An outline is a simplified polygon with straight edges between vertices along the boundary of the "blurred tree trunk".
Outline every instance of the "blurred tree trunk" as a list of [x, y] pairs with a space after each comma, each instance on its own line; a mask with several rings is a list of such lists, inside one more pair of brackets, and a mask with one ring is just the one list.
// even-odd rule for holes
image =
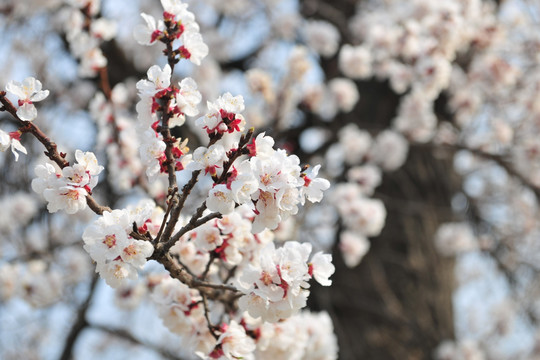
[[383, 200], [388, 213], [384, 229], [379, 237], [371, 239], [371, 248], [358, 267], [349, 270], [344, 264], [338, 249], [334, 249], [334, 262], [336, 269], [331, 288], [314, 287], [310, 305], [315, 310], [330, 309], [338, 337], [340, 349], [340, 359], [431, 359], [434, 350], [441, 341], [454, 338], [452, 299], [454, 279], [454, 260], [439, 256], [434, 247], [434, 234], [441, 223], [453, 220], [450, 205], [451, 197], [458, 182], [456, 177], [452, 175], [452, 162], [447, 159], [440, 159], [423, 149], [413, 148], [405, 165], [397, 171], [385, 174], [383, 182], [374, 197]]
[[[440, 257], [434, 247], [434, 234], [441, 223], [453, 220], [450, 204], [452, 196], [460, 187], [459, 179], [453, 170], [451, 157], [439, 158], [428, 150], [412, 147], [405, 165], [397, 171], [383, 174], [383, 182], [374, 197], [384, 201], [388, 214], [383, 232], [379, 237], [371, 239], [371, 249], [357, 268], [347, 269], [336, 247], [334, 254], [336, 269], [331, 288], [314, 287], [310, 305], [314, 309], [330, 308], [340, 347], [340, 359], [432, 359], [434, 350], [441, 341], [454, 338], [452, 298], [454, 279], [454, 260]], [[376, 132], [388, 127], [397, 110], [400, 98], [392, 92], [387, 84], [369, 81], [357, 82], [361, 99], [355, 110], [349, 114], [341, 115], [328, 126], [335, 130], [347, 123], [354, 122], [361, 128]], [[349, 42], [346, 27], [347, 18], [354, 14], [354, 1], [342, 0], [330, 2], [307, 0], [302, 2], [302, 10], [305, 15], [330, 21], [340, 28], [345, 43]], [[339, 76], [336, 58], [321, 61], [328, 79]], [[438, 107], [444, 110], [444, 103], [439, 102]]]
[[433, 235], [442, 222], [451, 220], [449, 206], [452, 184], [447, 175], [452, 163], [435, 159], [433, 155], [417, 149], [412, 151], [406, 164], [402, 169], [386, 175], [376, 197], [383, 199], [388, 212], [386, 225], [381, 235], [371, 241], [371, 249], [356, 269], [347, 269], [339, 255], [335, 256], [336, 272], [332, 289], [316, 289], [326, 292], [315, 297], [317, 301], [323, 301], [335, 309], [334, 318], [340, 342], [340, 359], [432, 359], [433, 350], [442, 340], [453, 338], [452, 292], [453, 288], [453, 260], [439, 257], [434, 248]]

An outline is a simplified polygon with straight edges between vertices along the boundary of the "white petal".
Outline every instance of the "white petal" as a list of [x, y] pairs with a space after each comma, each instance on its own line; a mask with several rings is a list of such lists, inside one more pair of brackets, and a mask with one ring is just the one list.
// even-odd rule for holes
[[26, 121], [30, 121], [34, 120], [37, 116], [37, 110], [33, 104], [27, 103], [25, 103], [21, 106], [20, 106], [16, 113], [18, 117], [22, 120]]
[[19, 98], [21, 99], [25, 99], [26, 95], [21, 84], [19, 82], [11, 81], [6, 84], [6, 91], [7, 91], [15, 95]]
[[49, 90], [43, 90], [41, 91], [36, 92], [30, 96], [30, 100], [34, 102], [37, 102], [42, 100], [49, 96]]
[[15, 161], [18, 161], [19, 154], [16, 152], [19, 151], [22, 153], [27, 154], [27, 150], [26, 149], [18, 140], [14, 139], [12, 139], [11, 145], [12, 153], [13, 153], [15, 157]]

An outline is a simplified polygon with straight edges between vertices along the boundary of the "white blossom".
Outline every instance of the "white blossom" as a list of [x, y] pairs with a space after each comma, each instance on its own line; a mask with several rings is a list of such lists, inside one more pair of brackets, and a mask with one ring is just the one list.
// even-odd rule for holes
[[352, 111], [354, 107], [357, 103], [360, 97], [358, 90], [355, 84], [352, 80], [345, 78], [335, 78], [330, 80], [328, 84], [328, 88], [335, 98], [338, 109], [346, 113]]
[[333, 282], [328, 278], [335, 272], [335, 267], [331, 262], [333, 257], [329, 254], [324, 254], [321, 252], [317, 252], [311, 260], [309, 264], [310, 268], [310, 272], [317, 282], [324, 286], [330, 286]]
[[330, 57], [336, 53], [339, 45], [340, 35], [335, 26], [328, 22], [319, 20], [308, 21], [304, 27], [304, 32], [308, 46], [321, 55], [325, 57]]
[[[275, 322], [290, 317], [305, 305], [309, 293], [307, 280], [311, 278], [308, 260], [312, 248], [310, 243], [300, 243], [292, 241], [286, 243], [283, 247], [276, 249], [272, 243], [268, 244], [260, 253], [258, 266], [249, 264], [238, 279], [238, 287], [245, 295], [239, 299], [239, 306], [241, 310], [246, 310], [253, 318], [261, 317], [263, 321]], [[317, 276], [323, 285], [328, 284], [327, 277], [331, 271], [331, 267], [327, 262], [328, 258], [321, 258], [319, 254], [315, 260], [318, 265], [320, 272]]]
[[185, 114], [189, 116], [196, 116], [199, 112], [197, 106], [201, 101], [202, 97], [201, 93], [197, 89], [197, 84], [193, 79], [188, 77], [184, 79], [179, 83], [180, 87], [179, 91], [176, 96], [177, 105], [181, 111]]
[[92, 190], [97, 184], [99, 174], [104, 168], [98, 164], [94, 154], [90, 152], [84, 153], [77, 149], [76, 154], [77, 163], [72, 166], [65, 167], [60, 171], [55, 168], [52, 164], [36, 165], [35, 172], [38, 177], [32, 181], [32, 187], [34, 191], [42, 194], [48, 203], [47, 207], [50, 212], [56, 212], [59, 210], [64, 210], [69, 214], [73, 214], [86, 208], [86, 196], [90, 194]]
[[203, 41], [201, 34], [197, 32], [191, 31], [186, 31], [182, 36], [183, 46], [185, 50], [182, 53], [183, 57], [187, 58], [194, 64], [198, 66], [200, 65], [202, 60], [208, 55], [209, 50], [207, 45]]
[[172, 69], [167, 63], [162, 70], [158, 65], [154, 65], [148, 69], [147, 74], [148, 80], [141, 80], [136, 84], [138, 91], [139, 89], [139, 94], [148, 95], [155, 95], [159, 91], [168, 88], [170, 84], [171, 75]]
[[301, 199], [302, 206], [304, 203], [304, 196], [311, 202], [320, 202], [323, 197], [323, 191], [328, 189], [330, 187], [330, 183], [328, 180], [321, 178], [317, 178], [318, 173], [321, 165], [316, 165], [315, 167], [308, 169], [310, 170], [304, 177], [304, 185], [301, 189], [301, 193], [302, 201]]
[[227, 186], [223, 184], [218, 184], [211, 189], [208, 195], [206, 202], [208, 209], [212, 211], [216, 211], [222, 214], [228, 214], [232, 212], [235, 206], [235, 202], [231, 190], [227, 188]]
[[213, 353], [210, 354], [210, 358], [225, 359], [229, 360], [242, 359], [247, 360], [254, 359], [253, 352], [256, 348], [254, 340], [247, 335], [244, 328], [234, 320], [228, 324], [226, 331], [222, 333], [218, 339], [216, 348]]
[[341, 48], [339, 55], [339, 68], [344, 75], [353, 79], [364, 79], [370, 77], [372, 74], [372, 67], [371, 69], [372, 58], [369, 49], [363, 46], [354, 47], [347, 44]]
[[134, 29], [133, 35], [135, 39], [139, 44], [148, 46], [154, 44], [158, 36], [160, 36], [165, 28], [163, 21], [161, 20], [156, 21], [154, 17], [145, 13], [141, 13], [141, 17], [145, 20], [146, 25], [138, 24]]
[[340, 234], [339, 250], [340, 249], [345, 263], [347, 267], [351, 268], [356, 267], [364, 256], [369, 250], [370, 246], [369, 240], [364, 236], [356, 232], [350, 231], [345, 231]]
[[17, 110], [17, 115], [21, 120], [28, 121], [34, 120], [37, 116], [37, 111], [33, 103], [44, 100], [49, 94], [49, 90], [42, 90], [42, 85], [40, 81], [32, 77], [26, 77], [21, 84], [20, 82], [12, 81], [8, 82], [5, 89], [19, 98], [18, 103], [19, 107]]
[[16, 139], [21, 135], [16, 132], [15, 134], [11, 133], [6, 133], [0, 129], [0, 151], [4, 152], [10, 147], [16, 161], [18, 161], [19, 155], [18, 151], [22, 153], [27, 154], [26, 148], [20, 143], [19, 139]]

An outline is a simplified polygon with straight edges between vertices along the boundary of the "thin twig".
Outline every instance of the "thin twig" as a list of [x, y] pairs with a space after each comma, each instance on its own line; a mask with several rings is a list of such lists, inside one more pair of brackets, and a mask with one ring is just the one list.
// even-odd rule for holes
[[178, 265], [169, 253], [159, 253], [155, 251], [151, 258], [161, 263], [170, 274], [170, 276], [180, 281], [191, 288], [198, 289], [200, 292], [205, 294], [209, 299], [216, 300], [218, 299], [227, 303], [232, 301], [236, 298], [236, 294], [241, 294], [236, 287], [222, 284], [214, 284], [199, 280], [191, 274], [184, 268], [179, 266]]
[[174, 187], [173, 192], [170, 196], [169, 201], [166, 212], [163, 218], [163, 220], [158, 233], [155, 239], [155, 243], [159, 242], [164, 229], [165, 229], [166, 223], [167, 220], [172, 208], [176, 207], [178, 201], [176, 196], [178, 189]]
[[204, 314], [208, 327], [209, 330], [213, 337], [217, 340], [219, 337], [220, 336], [216, 334], [215, 330], [215, 326], [213, 325], [212, 324], [209, 318], [209, 313], [207, 299], [205, 294], [203, 293], [201, 293], [203, 306], [204, 306]]
[[436, 144], [414, 144], [415, 147], [426, 147], [432, 149], [438, 148], [439, 149], [445, 149], [450, 150], [453, 152], [463, 150], [471, 152], [472, 154], [482, 158], [486, 160], [490, 160], [494, 162], [498, 165], [502, 167], [507, 173], [517, 179], [525, 186], [531, 189], [535, 194], [538, 200], [540, 201], [540, 187], [539, 187], [533, 183], [514, 168], [511, 163], [505, 160], [503, 156], [498, 155], [485, 152], [479, 149], [471, 148], [464, 145], [458, 144], [451, 145], [449, 144], [440, 145]]
[[182, 188], [182, 193], [179, 197], [177, 201], [177, 205], [172, 207], [171, 215], [167, 224], [160, 239], [155, 242], [159, 245], [163, 243], [162, 239], [164, 239], [166, 245], [162, 245], [157, 247], [157, 251], [163, 249], [164, 252], [168, 251], [180, 237], [179, 235], [174, 242], [171, 236], [173, 231], [180, 216], [181, 211], [187, 198], [191, 192], [197, 181], [198, 175], [200, 174], [200, 170], [197, 170], [192, 173], [192, 177], [188, 183]]

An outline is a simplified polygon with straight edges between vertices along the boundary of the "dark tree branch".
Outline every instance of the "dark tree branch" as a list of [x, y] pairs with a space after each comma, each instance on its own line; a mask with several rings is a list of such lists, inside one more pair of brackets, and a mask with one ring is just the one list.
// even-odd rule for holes
[[99, 277], [97, 273], [93, 274], [89, 290], [86, 298], [83, 302], [79, 307], [76, 318], [66, 339], [66, 341], [59, 360], [71, 360], [73, 357], [73, 349], [77, 340], [79, 336], [82, 332], [88, 325], [86, 315], [91, 303]]
[[89, 328], [95, 329], [106, 333], [119, 338], [132, 344], [144, 347], [150, 349], [164, 357], [168, 359], [175, 360], [184, 360], [167, 350], [163, 347], [155, 344], [152, 344], [137, 338], [132, 334], [124, 329], [117, 329], [109, 327], [104, 325], [96, 324], [88, 324]]

